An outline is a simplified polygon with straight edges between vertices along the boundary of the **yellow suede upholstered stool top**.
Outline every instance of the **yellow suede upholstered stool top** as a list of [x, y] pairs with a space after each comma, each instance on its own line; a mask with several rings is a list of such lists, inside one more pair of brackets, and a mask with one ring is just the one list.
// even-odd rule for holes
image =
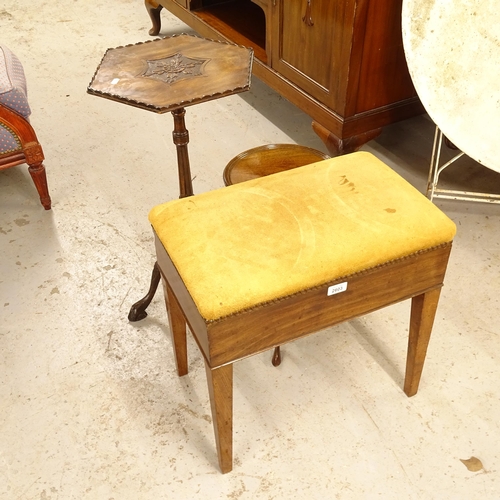
[[188, 198], [172, 201], [155, 207], [149, 214], [150, 222], [182, 278], [203, 318], [210, 322], [252, 307], [322, 285], [336, 277], [344, 277], [408, 255], [452, 241], [456, 230], [454, 223], [425, 197], [391, 169], [370, 153], [358, 152]]

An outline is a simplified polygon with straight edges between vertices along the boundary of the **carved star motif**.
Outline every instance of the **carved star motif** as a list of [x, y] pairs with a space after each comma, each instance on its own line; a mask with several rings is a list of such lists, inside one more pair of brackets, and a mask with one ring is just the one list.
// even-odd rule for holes
[[148, 68], [141, 76], [151, 78], [170, 84], [174, 83], [180, 80], [201, 75], [203, 66], [209, 59], [189, 58], [180, 53], [176, 53], [175, 55], [160, 59], [154, 60], [147, 60]]

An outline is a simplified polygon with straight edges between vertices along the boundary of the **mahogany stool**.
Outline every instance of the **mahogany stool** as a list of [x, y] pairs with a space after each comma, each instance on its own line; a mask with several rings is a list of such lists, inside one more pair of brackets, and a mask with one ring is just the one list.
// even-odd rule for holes
[[417, 392], [441, 289], [456, 228], [453, 222], [424, 196], [371, 153], [357, 152], [187, 198], [171, 201], [153, 208], [149, 216], [155, 235], [157, 258], [163, 284], [178, 376], [188, 374], [186, 323], [195, 338], [205, 360], [220, 469], [224, 474], [232, 469], [233, 366], [236, 361], [403, 300], [412, 298], [404, 392], [410, 397]]
[[250, 149], [239, 154], [232, 159], [227, 165], [224, 170], [223, 175], [224, 182], [226, 186], [288, 170], [306, 165], [330, 158], [330, 156], [315, 149], [300, 145], [294, 144], [270, 144]]

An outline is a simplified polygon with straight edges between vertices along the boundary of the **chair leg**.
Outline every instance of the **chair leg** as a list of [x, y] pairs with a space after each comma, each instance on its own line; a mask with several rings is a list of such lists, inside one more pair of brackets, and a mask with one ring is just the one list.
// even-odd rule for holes
[[45, 168], [42, 162], [38, 163], [30, 164], [28, 169], [37, 190], [40, 198], [41, 203], [46, 210], [51, 210], [51, 199], [49, 195]]
[[226, 473], [232, 471], [232, 428], [233, 406], [233, 368], [232, 364], [213, 369], [205, 362], [212, 414], [219, 464], [222, 473]]
[[412, 298], [409, 335], [404, 391], [409, 398], [417, 393], [432, 329], [441, 290], [441, 288], [438, 288]]
[[151, 278], [150, 287], [147, 294], [141, 299], [132, 305], [129, 312], [128, 317], [129, 322], [135, 322], [143, 319], [147, 317], [147, 313], [146, 310], [152, 300], [153, 299], [160, 281], [160, 272], [159, 267], [157, 263], [155, 263], [152, 273]]
[[176, 298], [171, 289], [164, 279], [162, 280], [164, 289], [165, 302], [167, 310], [170, 330], [177, 371], [179, 376], [187, 375], [188, 371], [187, 346], [186, 323], [185, 318]]

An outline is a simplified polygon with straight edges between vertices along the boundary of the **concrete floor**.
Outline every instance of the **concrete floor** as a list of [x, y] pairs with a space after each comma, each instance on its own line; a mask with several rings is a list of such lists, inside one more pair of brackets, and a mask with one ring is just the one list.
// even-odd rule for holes
[[[500, 206], [440, 201], [436, 203], [457, 223], [458, 230], [419, 393], [410, 400], [402, 393], [409, 303], [400, 304], [285, 346], [283, 364], [277, 369], [270, 364], [270, 352], [243, 361], [235, 365], [234, 471], [222, 476], [218, 470], [203, 361], [197, 347], [190, 341], [190, 374], [180, 379], [176, 376], [161, 292], [155, 297], [146, 320], [131, 325], [126, 318], [130, 305], [146, 292], [153, 261], [153, 244], [147, 214], [154, 205], [178, 196], [171, 118], [86, 95], [86, 88], [106, 48], [148, 40], [149, 19], [140, 0], [54, 2], [50, 0], [3, 0], [0, 10], [1, 42], [13, 49], [24, 63], [29, 85], [32, 122], [44, 147], [53, 208], [49, 213], [43, 210], [24, 165], [0, 172], [0, 499], [80, 500], [237, 499], [500, 499], [499, 431], [500, 323], [497, 310], [500, 285]], [[195, 193], [222, 187], [222, 168], [237, 152], [266, 143], [295, 142], [327, 151], [310, 128], [310, 119], [255, 78], [250, 92], [189, 108], [187, 115]], [[433, 132], [433, 124], [424, 115], [386, 128], [380, 137], [363, 148], [378, 155], [422, 191], [425, 185]], [[458, 186], [499, 184], [498, 175], [470, 163], [447, 176]], [[187, 30], [183, 25], [164, 11], [162, 36]], [[482, 463], [473, 472], [461, 461], [473, 457]]]

